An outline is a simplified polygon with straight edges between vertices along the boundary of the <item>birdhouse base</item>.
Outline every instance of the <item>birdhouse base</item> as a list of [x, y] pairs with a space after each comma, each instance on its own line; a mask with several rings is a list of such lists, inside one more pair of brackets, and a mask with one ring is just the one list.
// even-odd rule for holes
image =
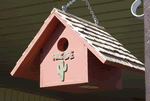
[[122, 90], [120, 89], [111, 87], [100, 85], [89, 83], [91, 84], [87, 83], [83, 83], [83, 84], [69, 85], [62, 86], [52, 87], [46, 87], [46, 89], [48, 89], [60, 91], [64, 92], [77, 93], [84, 93], [91, 92], [102, 91], [117, 90]]

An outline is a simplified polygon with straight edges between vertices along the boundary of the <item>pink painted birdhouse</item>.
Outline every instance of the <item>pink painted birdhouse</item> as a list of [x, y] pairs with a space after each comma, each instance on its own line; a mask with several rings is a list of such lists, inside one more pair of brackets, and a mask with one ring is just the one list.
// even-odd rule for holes
[[108, 33], [107, 33], [103, 27], [99, 26], [75, 16], [55, 8], [54, 7], [49, 17], [45, 21], [43, 25], [39, 31], [20, 58], [11, 72], [11, 75], [14, 76], [29, 79], [40, 81], [40, 88], [43, 88], [56, 90], [75, 93], [92, 92], [97, 91], [120, 90], [122, 89], [121, 69], [126, 69], [130, 70], [144, 74], [145, 69], [143, 63], [142, 63], [126, 49], [125, 49], [121, 43], [120, 43]]

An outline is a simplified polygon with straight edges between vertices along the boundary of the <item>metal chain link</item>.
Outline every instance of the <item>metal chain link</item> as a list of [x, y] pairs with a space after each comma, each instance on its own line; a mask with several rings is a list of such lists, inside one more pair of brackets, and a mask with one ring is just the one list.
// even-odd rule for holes
[[[88, 0], [83, 0], [81, 1], [86, 1], [86, 5], [88, 5], [88, 9], [90, 10], [90, 14], [92, 14], [92, 18], [94, 19], [95, 24], [97, 24], [98, 26], [99, 22], [96, 17], [92, 9]], [[63, 5], [62, 8], [62, 10], [66, 12], [68, 7], [76, 1], [77, 0], [73, 0], [68, 3], [66, 4], [68, 5]]]
[[88, 0], [83, 0], [81, 1], [86, 1], [86, 5], [88, 5], [88, 10], [89, 8], [91, 15], [92, 13], [92, 17], [94, 20], [95, 24], [97, 24], [98, 26], [99, 22], [96, 17], [93, 10], [92, 9]]
[[63, 5], [62, 8], [62, 10], [66, 12], [68, 7], [74, 3], [75, 2], [77, 1], [75, 0], [73, 0], [68, 3], [66, 4], [68, 5]]

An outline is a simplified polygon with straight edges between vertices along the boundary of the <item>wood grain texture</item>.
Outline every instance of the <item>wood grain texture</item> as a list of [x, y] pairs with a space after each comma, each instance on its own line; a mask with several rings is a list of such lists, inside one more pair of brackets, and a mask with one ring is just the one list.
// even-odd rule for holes
[[150, 101], [150, 61], [149, 63], [150, 59], [150, 42], [147, 41], [150, 39], [150, 22], [149, 24], [150, 20], [150, 10], [149, 5], [150, 7], [150, 1], [148, 0], [144, 0], [144, 33], [145, 47], [145, 70], [146, 68], [145, 73], [145, 78], [146, 90], [146, 94], [145, 98], [146, 96], [146, 101]]
[[[100, 25], [104, 26], [104, 27], [109, 29], [110, 33], [114, 34], [113, 33], [113, 30], [111, 30], [111, 28], [114, 29], [115, 30], [118, 26], [119, 31], [118, 29], [118, 34], [121, 29], [121, 32], [129, 30], [129, 31], [131, 30], [135, 30], [136, 29], [131, 28], [130, 27], [125, 29], [124, 26], [133, 25], [141, 24], [144, 22], [141, 20], [136, 19], [136, 20], [133, 18], [129, 18], [125, 19], [125, 18], [123, 19], [116, 19], [104, 22], [101, 22]], [[42, 25], [43, 25], [44, 21], [39, 21], [41, 22], [37, 22], [28, 24], [20, 25], [20, 26], [18, 25], [13, 27], [3, 28], [0, 29], [1, 33], [0, 35], [6, 35], [18, 33], [19, 34], [25, 32], [29, 32], [37, 30], [38, 31]], [[85, 19], [91, 19], [87, 17], [86, 17]], [[122, 29], [119, 28], [119, 26], [123, 26], [121, 27]], [[141, 26], [140, 26], [141, 27], [140, 29], [145, 27]], [[124, 27], [124, 31], [123, 29]]]
[[40, 101], [40, 96], [36, 95], [35, 96], [35, 101]]
[[46, 101], [50, 101], [50, 98], [46, 97], [45, 100]]
[[[30, 16], [30, 15], [28, 16], [17, 18], [12, 19], [14, 18], [12, 18], [5, 20], [1, 20], [1, 23], [0, 28], [2, 29], [11, 27], [20, 26], [29, 25], [35, 23], [42, 23], [50, 13], [51, 12], [46, 13], [37, 14]], [[101, 22], [105, 22], [116, 19], [122, 19], [126, 18], [130, 17], [129, 18], [133, 17], [130, 13], [128, 9], [126, 9], [122, 11], [119, 10], [114, 12], [109, 12], [100, 14], [96, 14], [97, 18], [101, 18], [99, 20], [101, 25]], [[90, 22], [91, 20], [93, 23], [93, 21], [90, 14], [86, 14], [86, 12], [84, 16], [83, 14], [84, 19], [87, 15], [88, 21], [90, 18]], [[12, 23], [10, 25], [6, 24], [8, 23]], [[141, 7], [140, 9], [142, 10]], [[69, 12], [72, 13], [74, 12]]]
[[54, 99], [47, 97], [33, 94], [29, 93], [21, 92], [23, 91], [14, 90], [6, 88], [2, 88], [1, 86], [0, 91], [0, 101], [60, 101], [58, 99]]
[[30, 97], [29, 96], [30, 100], [28, 101], [36, 101], [34, 100], [35, 98], [35, 94], [31, 94], [29, 95]]
[[[13, 18], [21, 16], [31, 15], [37, 13], [49, 12], [52, 10], [50, 9], [46, 9], [49, 8], [53, 6], [57, 7], [57, 8], [61, 9], [62, 4], [63, 5], [65, 5], [69, 2], [67, 1], [61, 1], [59, 0], [58, 2], [58, 0], [54, 2], [47, 2], [39, 4], [35, 2], [34, 3], [33, 5], [29, 5], [21, 7], [19, 7], [16, 9], [10, 8], [12, 9], [5, 9], [1, 10], [1, 15], [2, 13], [1, 21], [3, 18], [3, 20], [7, 18], [7, 19], [9, 18]], [[114, 1], [109, 0], [107, 1], [101, 1], [91, 2], [89, 1], [93, 9], [99, 6], [98, 5], [98, 4], [102, 6], [102, 7], [106, 6], [106, 11], [107, 10], [110, 8], [107, 8], [108, 5], [109, 7], [109, 4], [122, 3], [126, 3], [127, 5], [127, 2], [125, 2], [122, 0], [112, 0]], [[89, 12], [87, 8], [87, 5], [85, 5], [85, 2], [80, 1], [75, 3], [73, 4], [75, 5], [71, 5], [68, 9], [68, 11], [73, 9], [76, 10], [83, 11], [88, 14], [89, 14]], [[20, 13], [15, 13], [9, 16], [7, 15], [13, 12], [18, 12]], [[122, 8], [127, 8], [127, 6], [123, 6]], [[117, 7], [114, 7], [113, 10], [117, 9]], [[71, 12], [75, 12], [77, 11], [73, 11]], [[40, 9], [41, 8], [43, 9]], [[29, 12], [26, 12], [27, 11]]]
[[25, 93], [23, 94], [24, 98], [23, 96], [23, 101], [29, 101], [30, 98], [29, 93]]
[[24, 93], [19, 91], [18, 94], [18, 101], [22, 101], [20, 100], [24, 99]]
[[6, 89], [1, 87], [0, 88], [0, 100], [3, 101], [4, 101], [5, 97], [5, 93]]
[[[3, 10], [1, 11], [6, 10], [13, 9], [17, 9], [17, 7], [22, 8], [30, 6], [38, 5], [43, 4], [52, 3], [56, 2], [54, 3], [58, 3], [62, 0], [46, 0], [41, 1], [41, 0], [32, 1], [28, 3], [24, 1], [25, 2], [18, 1], [20, 0], [15, 0], [14, 2], [7, 0], [6, 1], [2, 1], [0, 2], [1, 6], [0, 4], [1, 7], [0, 10]], [[91, 5], [102, 4], [109, 3], [107, 2], [112, 2], [112, 0], [110, 0], [104, 1], [106, 0], [97, 1], [97, 0], [92, 2], [89, 0]], [[71, 8], [77, 7], [80, 6], [84, 6], [82, 5], [86, 3], [84, 2], [78, 1], [81, 3], [72, 5], [71, 4]], [[65, 2], [63, 2], [65, 6], [68, 2], [68, 0], [63, 0]], [[113, 0], [113, 2], [122, 1], [124, 0]], [[8, 4], [4, 6], [3, 4]], [[78, 2], [77, 0], [76, 2]], [[16, 2], [18, 3], [15, 3]]]
[[12, 97], [11, 101], [18, 101], [18, 91], [14, 90], [12, 90]]
[[10, 89], [6, 89], [6, 93], [4, 94], [6, 94], [5, 99], [5, 101], [11, 101], [12, 97], [12, 90]]
[[[47, 19], [46, 18], [50, 13], [51, 10], [54, 6], [57, 7], [57, 8], [61, 8], [61, 5], [66, 4], [64, 3], [68, 1], [63, 2], [65, 1], [53, 2], [49, 1], [49, 2], [41, 4], [38, 5], [38, 2], [36, 6], [34, 5], [29, 6], [25, 7], [21, 7], [21, 8], [19, 7], [15, 9], [15, 10], [21, 10], [19, 11], [18, 11], [19, 13], [16, 13], [12, 15], [7, 16], [4, 15], [6, 14], [0, 14], [3, 15], [5, 17], [10, 17], [8, 18], [1, 19], [1, 23], [0, 27], [4, 28], [8, 26], [12, 26], [21, 25], [19, 26], [26, 24], [34, 23], [39, 22], [43, 22], [42, 18], [43, 19]], [[76, 3], [74, 3], [74, 4], [70, 6], [68, 10], [74, 14], [75, 13], [77, 13], [78, 16], [80, 12], [76, 11], [78, 12], [73, 12], [72, 10], [80, 8], [84, 8], [86, 11], [87, 12], [83, 11], [86, 13], [82, 13], [85, 15], [83, 16], [87, 16], [88, 13], [88, 17], [89, 15], [91, 20], [92, 19], [91, 14], [90, 14], [88, 8], [87, 10], [87, 5], [85, 5], [85, 2], [80, 1], [76, 1]], [[100, 1], [94, 1], [90, 2], [90, 3], [93, 8], [96, 4], [96, 6], [106, 4], [108, 3], [108, 8], [110, 3], [111, 2], [121, 2], [121, 4], [123, 0], [112, 0], [114, 1], [108, 0], [106, 1], [104, 0]], [[1, 11], [1, 13], [6, 13], [8, 15], [10, 11], [11, 12], [17, 12], [15, 11], [14, 10], [14, 9], [9, 9], [5, 11]], [[11, 16], [15, 16], [15, 14], [22, 14], [27, 14], [25, 15], [20, 15], [15, 17], [11, 17]], [[101, 12], [98, 10], [96, 8], [95, 13], [97, 12]], [[106, 15], [105, 17], [101, 17], [101, 19], [106, 18]], [[7, 22], [11, 23], [11, 25], [8, 25]], [[42, 10], [37, 10], [41, 8], [42, 8]], [[29, 14], [30, 12], [34, 14]], [[100, 11], [102, 12], [104, 11], [102, 10]], [[49, 6], [52, 5], [53, 5], [53, 6]], [[54, 5], [59, 5], [57, 6]], [[106, 7], [107, 9], [107, 4]], [[51, 9], [47, 9], [48, 8], [49, 8]], [[34, 3], [36, 3], [35, 1]], [[97, 13], [96, 15], [98, 15]], [[120, 13], [119, 15], [121, 15]], [[64, 4], [61, 4], [62, 3]], [[26, 12], [23, 12], [24, 11]], [[36, 13], [37, 12], [39, 13]], [[105, 13], [104, 14], [105, 16]], [[28, 21], [30, 22], [27, 22]]]
[[[126, 39], [131, 38], [133, 38], [134, 40], [135, 36], [138, 37], [144, 37], [143, 32], [143, 30], [135, 30], [134, 32], [130, 32], [120, 33], [116, 34], [118, 33], [114, 34], [111, 35], [116, 38], [118, 40], [122, 40], [128, 38]], [[144, 38], [143, 39], [144, 41]]]
[[45, 101], [47, 99], [45, 97], [41, 96], [40, 97], [40, 101]]

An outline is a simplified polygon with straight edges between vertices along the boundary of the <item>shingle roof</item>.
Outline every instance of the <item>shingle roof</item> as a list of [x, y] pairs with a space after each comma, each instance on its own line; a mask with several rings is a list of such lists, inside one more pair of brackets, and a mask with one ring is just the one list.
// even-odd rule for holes
[[56, 12], [70, 27], [74, 30], [86, 41], [90, 44], [90, 46], [94, 48], [97, 52], [98, 53], [108, 61], [112, 62], [126, 66], [143, 71], [145, 71], [144, 64], [138, 60], [135, 56], [133, 56], [129, 50], [125, 49], [121, 43], [119, 43], [117, 39], [113, 38], [110, 34], [106, 32], [105, 28], [101, 26], [99, 26], [95, 24], [80, 18], [71, 14], [65, 12], [61, 10], [54, 8], [51, 13], [52, 13]]

